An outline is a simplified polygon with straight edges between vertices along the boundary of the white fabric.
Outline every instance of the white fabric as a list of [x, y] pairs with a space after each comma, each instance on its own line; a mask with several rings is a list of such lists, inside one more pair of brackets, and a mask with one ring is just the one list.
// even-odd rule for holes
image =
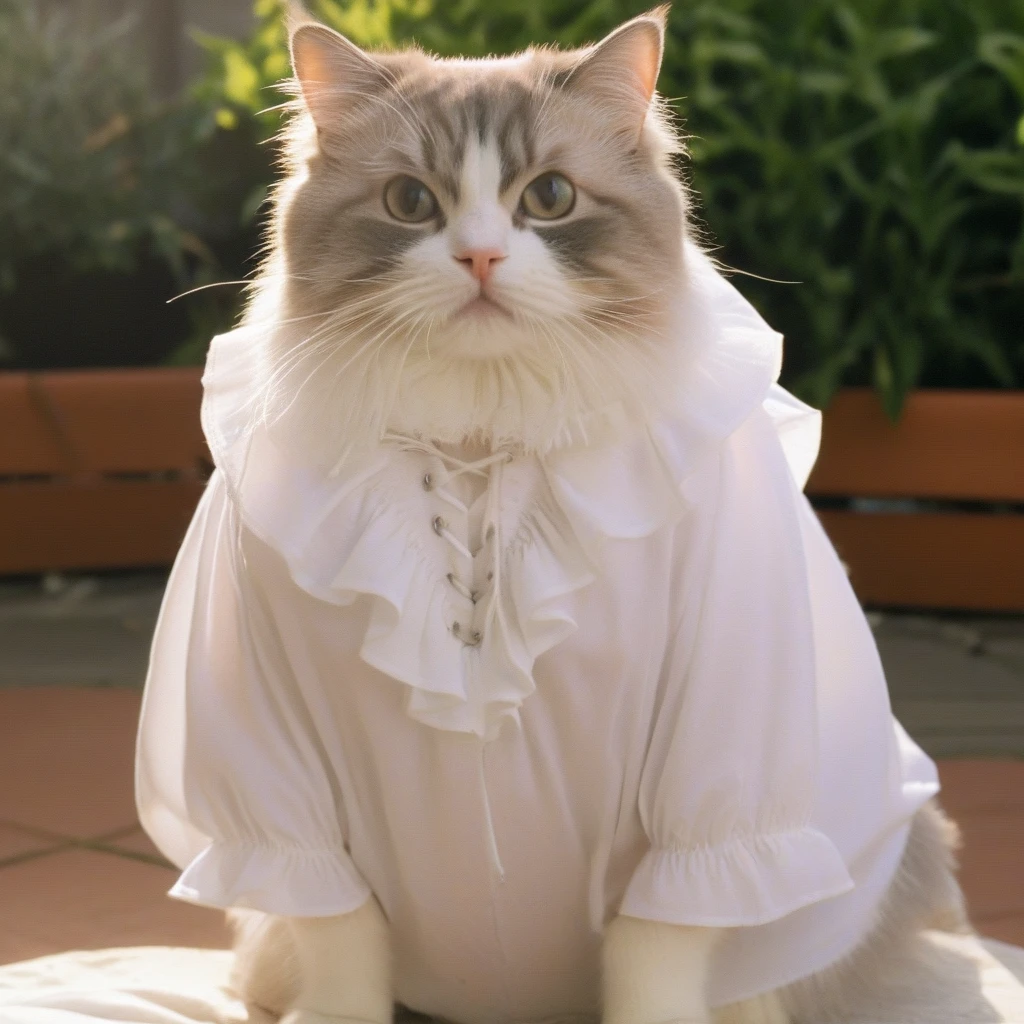
[[776, 387], [781, 341], [703, 257], [693, 254], [687, 305], [690, 358], [677, 417], [628, 433], [610, 413], [586, 425], [586, 441], [544, 455], [490, 461], [478, 549], [471, 508], [442, 481], [474, 469], [420, 443], [387, 444], [359, 465], [325, 473], [280, 448], [251, 413], [251, 350], [244, 330], [215, 340], [205, 382], [204, 426], [218, 467], [175, 564], [155, 638], [141, 724], [137, 784], [141, 820], [157, 844], [184, 871], [172, 894], [200, 903], [307, 916], [345, 913], [376, 893], [393, 928], [398, 1000], [418, 1010], [460, 1021], [525, 1020], [592, 1011], [597, 1004], [600, 931], [614, 913], [734, 930], [716, 958], [711, 988], [715, 1004], [747, 997], [819, 969], [848, 951], [864, 934], [900, 858], [910, 817], [938, 789], [934, 766], [894, 723], [874, 642], [841, 566], [800, 489], [817, 453], [818, 415]]
[[245, 1008], [229, 991], [228, 982], [233, 956], [227, 951], [161, 947], [139, 947], [69, 952], [0, 967], [0, 1023], [5, 1024], [200, 1024], [232, 1024], [247, 1020]]
[[[254, 1010], [250, 1018], [227, 986], [232, 956], [224, 951], [146, 947], [67, 953], [0, 967], [0, 1023], [5, 1024], [241, 1024], [271, 1024], [271, 1019]], [[924, 936], [915, 954], [891, 965], [885, 976], [864, 987], [861, 1003], [845, 1020], [829, 1024], [1020, 1024], [1024, 1019], [1024, 949], [991, 940], [934, 933]]]

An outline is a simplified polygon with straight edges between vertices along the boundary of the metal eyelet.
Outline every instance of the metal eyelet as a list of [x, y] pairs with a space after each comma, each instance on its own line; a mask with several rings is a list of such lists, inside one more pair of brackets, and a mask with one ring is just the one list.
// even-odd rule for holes
[[479, 596], [479, 591], [475, 590], [469, 590], [457, 577], [454, 572], [450, 572], [445, 575], [448, 583], [463, 596], [469, 599], [474, 605], [478, 602]]
[[440, 536], [447, 527], [446, 521], [439, 515], [433, 518], [432, 525], [434, 532]]
[[452, 623], [452, 632], [461, 642], [467, 646], [477, 646], [482, 640], [483, 633], [478, 630], [473, 631], [467, 636], [462, 635], [462, 628], [460, 623], [457, 621]]
[[431, 491], [433, 486], [432, 476], [429, 472], [425, 473], [422, 479], [422, 485], [425, 491]]

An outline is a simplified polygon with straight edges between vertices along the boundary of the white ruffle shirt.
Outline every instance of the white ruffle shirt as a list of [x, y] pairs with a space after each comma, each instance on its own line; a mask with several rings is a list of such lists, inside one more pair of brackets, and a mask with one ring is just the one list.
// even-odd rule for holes
[[[680, 389], [680, 414], [642, 430], [605, 430], [542, 457], [499, 456], [466, 465], [418, 442], [390, 442], [356, 468], [332, 476], [285, 454], [248, 414], [254, 345], [245, 328], [214, 339], [205, 379], [203, 423], [217, 467], [175, 563], [156, 632], [140, 727], [136, 787], [141, 821], [159, 848], [184, 870], [171, 895], [202, 904], [300, 916], [344, 914], [376, 895], [392, 928], [397, 1000], [422, 1012], [473, 1024], [594, 1014], [598, 1005], [601, 931], [614, 914], [733, 929], [714, 959], [710, 994], [715, 1005], [751, 996], [819, 970], [851, 950], [870, 926], [902, 854], [911, 816], [938, 788], [934, 767], [892, 718], [877, 651], [841, 564], [801, 491], [817, 451], [819, 416], [776, 385], [782, 341], [696, 251], [690, 256], [692, 362]], [[461, 483], [473, 475], [486, 485], [471, 503]]]

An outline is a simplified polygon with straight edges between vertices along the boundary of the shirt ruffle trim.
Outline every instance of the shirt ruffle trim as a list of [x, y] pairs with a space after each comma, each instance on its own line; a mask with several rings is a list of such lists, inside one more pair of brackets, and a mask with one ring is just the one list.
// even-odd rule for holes
[[553, 499], [529, 509], [528, 539], [506, 551], [499, 610], [479, 647], [468, 649], [451, 634], [446, 584], [396, 496], [388, 491], [393, 451], [384, 448], [335, 476], [280, 450], [252, 410], [259, 331], [244, 327], [213, 340], [204, 377], [203, 427], [216, 465], [245, 526], [284, 558], [295, 584], [317, 598], [344, 606], [365, 595], [373, 601], [360, 654], [366, 663], [409, 687], [407, 713], [428, 726], [490, 737], [535, 689], [533, 668], [537, 658], [576, 631], [570, 596], [595, 580], [601, 544], [610, 539], [645, 538], [680, 516], [686, 506], [683, 483], [757, 409], [764, 406], [778, 423], [795, 476], [806, 476], [817, 449], [818, 414], [773, 385], [780, 368], [781, 339], [696, 248], [690, 253], [683, 333], [688, 349], [679, 387], [679, 415], [626, 433], [609, 412], [604, 429], [586, 429], [587, 437], [604, 439], [557, 449], [539, 458]]
[[346, 852], [310, 850], [238, 840], [215, 840], [190, 862], [169, 893], [172, 897], [196, 904], [220, 908], [247, 908], [288, 916], [326, 916], [350, 912], [365, 903], [371, 891], [352, 865]]
[[718, 845], [699, 846], [688, 849], [652, 849], [642, 858], [629, 885], [620, 912], [626, 915], [680, 925], [732, 928], [764, 924], [783, 917], [802, 907], [848, 892], [854, 885], [840, 853], [824, 834], [809, 826], [786, 831], [735, 838]]
[[377, 504], [358, 527], [352, 552], [325, 588], [291, 565], [297, 583], [336, 603], [347, 603], [364, 594], [375, 598], [360, 653], [362, 661], [408, 686], [406, 708], [411, 717], [431, 727], [492, 737], [504, 718], [517, 718], [520, 705], [534, 690], [533, 666], [538, 657], [577, 629], [564, 599], [594, 580], [590, 565], [573, 538], [541, 508], [531, 511], [531, 541], [507, 555], [505, 586], [496, 594], [501, 606], [478, 648], [468, 649], [450, 633], [449, 584], [437, 577], [434, 562], [417, 549], [417, 540], [396, 504]]

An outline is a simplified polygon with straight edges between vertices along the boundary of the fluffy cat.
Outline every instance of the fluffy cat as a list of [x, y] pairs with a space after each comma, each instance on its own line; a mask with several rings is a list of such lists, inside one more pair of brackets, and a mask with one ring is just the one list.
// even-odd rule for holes
[[[652, 89], [661, 59], [659, 14], [610, 39], [590, 58], [543, 49], [502, 60], [437, 60], [415, 50], [370, 56], [324, 29], [309, 24], [294, 31], [293, 55], [302, 98], [285, 134], [285, 176], [277, 191], [270, 257], [258, 279], [246, 321], [261, 328], [274, 324], [266, 342], [264, 410], [270, 420], [303, 441], [318, 437], [326, 453], [375, 445], [388, 429], [458, 445], [470, 437], [529, 451], [546, 451], [592, 411], [619, 403], [631, 417], [645, 417], [672, 400], [666, 383], [678, 376], [683, 353], [670, 342], [682, 280], [686, 193], [670, 166], [681, 145]], [[491, 249], [492, 259], [472, 267], [469, 253]], [[537, 179], [540, 158], [560, 172]]]
[[[665, 8], [630, 21], [595, 47], [569, 53], [537, 48], [507, 59], [439, 60], [415, 50], [369, 55], [331, 31], [293, 14], [292, 56], [300, 93], [285, 137], [285, 176], [276, 193], [269, 257], [256, 283], [246, 322], [261, 332], [262, 383], [253, 403], [286, 443], [316, 444], [316, 459], [335, 468], [391, 433], [425, 439], [465, 455], [500, 448], [543, 453], [586, 431], [589, 414], [614, 406], [635, 422], [655, 417], [670, 404], [669, 384], [686, 373], [687, 352], [675, 342], [686, 273], [687, 194], [672, 169], [679, 141], [654, 90], [661, 58]], [[237, 985], [244, 998], [296, 1024], [386, 1023], [393, 1012], [387, 925], [375, 900], [339, 918], [288, 919], [237, 911]], [[715, 1019], [732, 1024], [822, 1024], [843, 1019], [885, 962], [897, 960], [923, 927], [966, 928], [953, 873], [951, 830], [933, 803], [917, 813], [902, 864], [874, 927], [858, 951], [826, 971], [766, 996], [718, 1010]], [[704, 993], [707, 966], [721, 931], [619, 917], [607, 927], [604, 944], [603, 1012], [606, 1024], [707, 1023], [711, 1018]]]

